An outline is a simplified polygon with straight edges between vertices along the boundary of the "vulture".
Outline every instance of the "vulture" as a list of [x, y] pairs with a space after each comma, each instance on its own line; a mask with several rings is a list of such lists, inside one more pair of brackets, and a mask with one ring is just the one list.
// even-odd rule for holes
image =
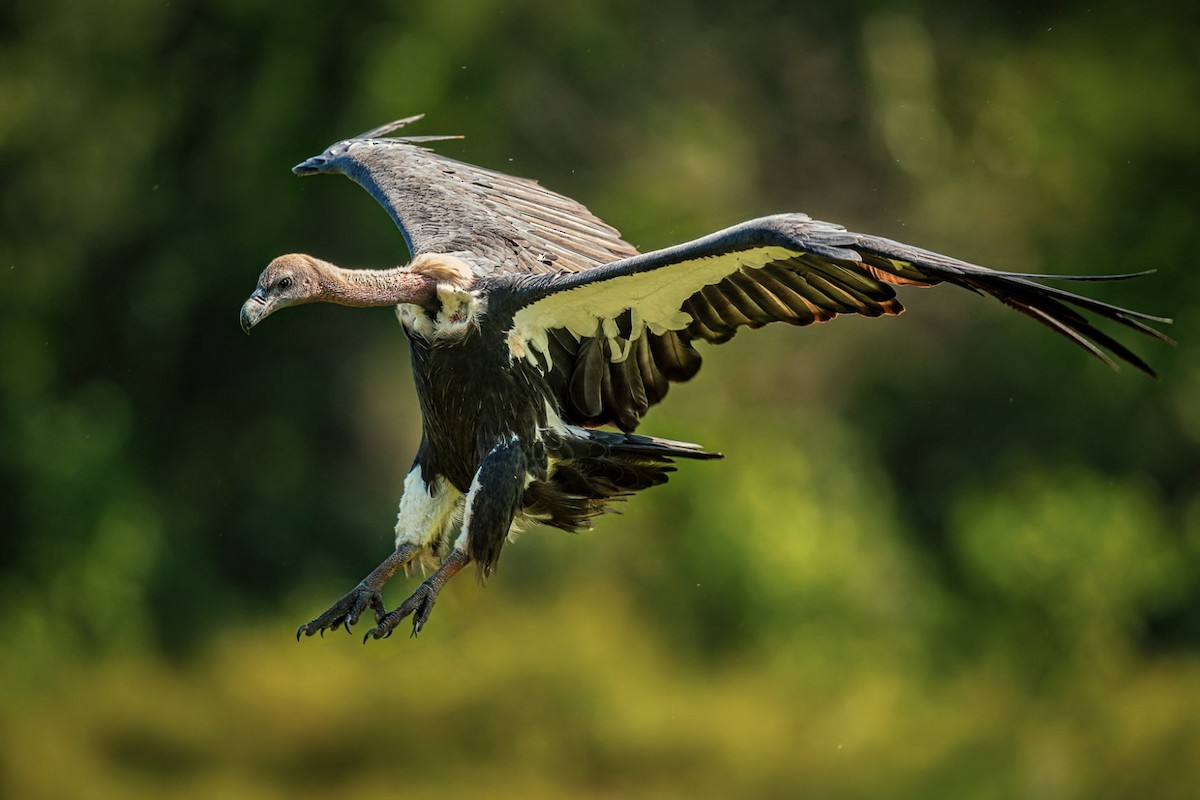
[[[460, 162], [434, 152], [426, 143], [451, 136], [389, 136], [421, 116], [396, 121], [336, 144], [293, 168], [295, 174], [342, 173], [361, 185], [385, 208], [401, 231], [412, 258], [407, 265], [385, 270], [345, 269], [306, 254], [283, 255], [267, 265], [239, 317], [246, 332], [280, 308], [311, 302], [393, 307], [408, 340], [422, 419], [422, 438], [399, 502], [394, 552], [327, 611], [297, 629], [297, 638], [353, 626], [370, 610], [376, 622], [363, 639], [388, 637], [410, 615], [412, 636], [423, 630], [445, 582], [473, 561], [484, 576], [495, 568], [505, 542], [521, 525], [542, 524], [570, 531], [587, 528], [611, 502], [665, 482], [678, 461], [721, 458], [699, 445], [634, 433], [647, 410], [664, 399], [671, 384], [690, 380], [702, 365], [697, 343], [725, 343], [740, 330], [778, 322], [803, 326], [851, 313], [874, 317], [902, 313], [895, 287], [949, 284], [989, 296], [1034, 319], [1114, 367], [1119, 360], [1153, 376], [1151, 368], [1125, 345], [1093, 326], [1096, 316], [1165, 342], [1170, 341], [1150, 324], [1171, 322], [1045, 284], [1045, 279], [1108, 280], [1144, 275], [1054, 276], [998, 271], [791, 212], [759, 218], [665, 249], [642, 254], [582, 205], [529, 180]], [[402, 604], [388, 612], [380, 593], [386, 580], [415, 563], [437, 566]]]

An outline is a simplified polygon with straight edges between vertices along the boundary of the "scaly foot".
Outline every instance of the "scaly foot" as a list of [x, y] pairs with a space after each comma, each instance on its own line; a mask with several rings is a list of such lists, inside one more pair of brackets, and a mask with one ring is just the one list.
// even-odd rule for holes
[[333, 604], [327, 611], [311, 621], [300, 626], [296, 633], [297, 641], [303, 636], [311, 636], [319, 632], [323, 636], [325, 629], [336, 630], [339, 626], [344, 627], [348, 633], [367, 609], [374, 609], [377, 624], [387, 616], [380, 592], [382, 587], [398, 570], [411, 562], [419, 549], [414, 544], [403, 544], [352, 590]]

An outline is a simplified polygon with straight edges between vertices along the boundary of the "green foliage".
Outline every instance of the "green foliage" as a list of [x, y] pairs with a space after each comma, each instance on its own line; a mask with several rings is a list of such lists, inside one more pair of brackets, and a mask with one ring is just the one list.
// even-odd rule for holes
[[955, 514], [954, 529], [959, 538], [960, 554], [972, 579], [1002, 600], [1036, 606], [1062, 626], [1079, 632], [1096, 625], [1125, 625], [1177, 596], [1187, 578], [1179, 569], [1182, 563], [1176, 544], [1167, 538], [1156, 506], [1146, 492], [1080, 470], [1050, 475], [1034, 467], [1026, 467], [999, 489], [964, 497]]
[[[0, 11], [0, 606], [0, 797], [389, 797], [401, 792], [514, 796], [1191, 797], [1200, 734], [1200, 284], [1191, 276], [1200, 167], [1200, 42], [1187, 14], [1167, 3], [1063, 9], [976, 4], [597, 3], [365, 2], [342, 8], [306, 3], [11, 2]], [[538, 530], [522, 536], [485, 589], [464, 578], [450, 585], [420, 642], [288, 641], [295, 624], [315, 614], [389, 551], [395, 502], [420, 432], [400, 335], [390, 314], [306, 307], [242, 336], [235, 314], [269, 257], [305, 250], [354, 267], [404, 261], [403, 241], [371, 198], [344, 181], [294, 179], [286, 169], [338, 138], [417, 111], [429, 114], [418, 133], [467, 133], [441, 150], [576, 195], [644, 248], [665, 245], [756, 214], [792, 209], [1003, 268], [1087, 274], [1157, 268], [1152, 279], [1082, 288], [1098, 297], [1177, 317], [1175, 350], [1135, 341], [1163, 379], [1113, 373], [1004, 308], [945, 290], [906, 291], [903, 320], [847, 319], [810, 329], [750, 331], [707, 353], [704, 371], [651, 414], [644, 429], [726, 451], [726, 462], [691, 465], [579, 538]]]

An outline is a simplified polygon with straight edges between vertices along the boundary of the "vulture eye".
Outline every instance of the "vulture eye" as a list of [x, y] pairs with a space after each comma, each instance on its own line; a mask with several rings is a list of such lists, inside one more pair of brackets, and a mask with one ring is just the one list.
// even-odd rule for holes
[[285, 291], [290, 288], [293, 282], [291, 277], [282, 277], [277, 284], [277, 289]]

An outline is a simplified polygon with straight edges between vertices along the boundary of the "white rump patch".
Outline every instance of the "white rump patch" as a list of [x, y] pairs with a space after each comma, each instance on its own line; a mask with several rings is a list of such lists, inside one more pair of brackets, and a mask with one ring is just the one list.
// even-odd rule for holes
[[[610, 341], [613, 362], [619, 362], [628, 357], [633, 344], [647, 329], [654, 334], [683, 329], [692, 322], [691, 316], [681, 310], [682, 303], [705, 286], [715, 284], [741, 269], [757, 269], [769, 263], [793, 257], [800, 253], [781, 247], [760, 247], [718, 255], [682, 261], [637, 274], [614, 277], [553, 294], [521, 309], [514, 315], [513, 326], [505, 337], [512, 358], [524, 358], [537, 365], [535, 350], [548, 355], [548, 330], [563, 327], [577, 337], [603, 336]], [[619, 336], [616, 320], [625, 311], [631, 311], [632, 330], [627, 341]]]
[[435, 478], [431, 486], [426, 484], [420, 468], [416, 465], [405, 479], [403, 494], [400, 501], [395, 531], [397, 548], [403, 544], [412, 544], [422, 547], [434, 546], [446, 537], [448, 530], [462, 511], [463, 494], [442, 478]]

